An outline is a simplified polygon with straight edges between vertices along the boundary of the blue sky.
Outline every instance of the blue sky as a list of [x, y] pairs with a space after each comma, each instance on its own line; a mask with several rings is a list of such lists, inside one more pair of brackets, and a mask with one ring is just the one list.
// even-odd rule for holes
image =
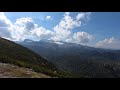
[[120, 20], [120, 13], [118, 12], [93, 12], [91, 16], [91, 20], [85, 25], [87, 26], [81, 27], [81, 30], [83, 30], [90, 33], [95, 35], [97, 37], [96, 40], [96, 41], [101, 40], [105, 39], [103, 38], [108, 38], [113, 37], [120, 38], [120, 24], [119, 26]]
[[[41, 39], [51, 39], [55, 41], [63, 41], [75, 43], [96, 47], [105, 48], [116, 49], [120, 49], [120, 12], [66, 12], [68, 13], [64, 12], [5, 12], [0, 15], [0, 27], [2, 28], [0, 31], [0, 36], [14, 41], [15, 40], [19, 40], [17, 41], [23, 40], [27, 38], [35, 40], [36, 39], [40, 40]], [[2, 24], [6, 24], [6, 27], [3, 28]], [[9, 34], [9, 38], [8, 36]]]

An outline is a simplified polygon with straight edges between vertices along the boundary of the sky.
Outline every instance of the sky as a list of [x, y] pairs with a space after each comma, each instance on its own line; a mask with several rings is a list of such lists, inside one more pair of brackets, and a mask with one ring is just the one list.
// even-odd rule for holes
[[0, 37], [2, 37], [8, 39], [12, 41], [22, 41], [25, 39], [31, 39], [36, 41], [44, 39], [45, 40], [52, 40], [56, 42], [62, 41], [70, 43], [75, 43], [90, 46], [99, 48], [116, 49], [120, 49], [120, 12], [0, 12]]

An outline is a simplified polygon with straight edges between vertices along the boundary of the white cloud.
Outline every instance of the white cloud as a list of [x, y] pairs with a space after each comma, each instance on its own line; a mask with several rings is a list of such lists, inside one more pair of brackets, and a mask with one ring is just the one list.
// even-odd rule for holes
[[64, 44], [60, 42], [55, 42], [53, 43], [60, 44]]
[[7, 18], [3, 12], [0, 12], [0, 27], [8, 27], [12, 25], [11, 21]]
[[111, 38], [105, 39], [96, 43], [95, 47], [101, 48], [112, 49], [120, 49], [120, 40], [116, 38], [112, 37]]
[[44, 28], [45, 27], [39, 26], [37, 25], [32, 18], [28, 17], [27, 18], [23, 18], [17, 19], [15, 23], [12, 28], [12, 33], [11, 31], [12, 35], [12, 37], [15, 41], [19, 41], [29, 38], [33, 37], [32, 38], [44, 39], [48, 39], [51, 38], [54, 34], [55, 33], [51, 31]]
[[78, 32], [74, 34], [73, 38], [74, 38], [76, 43], [83, 43], [81, 44], [87, 43], [92, 40], [94, 39], [94, 37], [88, 33], [86, 32]]
[[63, 28], [61, 28], [57, 25], [58, 26], [54, 27], [54, 29], [57, 35], [59, 35], [63, 37], [63, 38], [67, 38], [71, 33], [71, 31], [69, 31]]
[[83, 12], [85, 13], [82, 12], [80, 13], [76, 16], [76, 20], [78, 21], [79, 20], [85, 20], [85, 21], [90, 19], [91, 12], [85, 12], [87, 13]]
[[3, 12], [0, 12], [0, 37], [6, 38], [9, 39], [11, 38], [11, 32], [10, 34], [11, 30], [10, 28], [12, 24], [11, 22], [5, 15]]
[[78, 22], [71, 17], [69, 12], [66, 12], [64, 15], [64, 17], [59, 24], [59, 28], [64, 28], [62, 29], [70, 30], [81, 25], [81, 24], [78, 20]]
[[[88, 16], [89, 18], [89, 14], [85, 13], [77, 13], [79, 14], [75, 16], [75, 18], [70, 16], [70, 13], [68, 12], [66, 12], [58, 25], [57, 24], [54, 28], [53, 27], [54, 31], [48, 30], [41, 26], [38, 26], [32, 18], [28, 17], [24, 17], [16, 19], [16, 21], [17, 22], [13, 23], [6, 17], [4, 13], [0, 13], [0, 36], [3, 37], [8, 38], [14, 41], [19, 41], [29, 38], [47, 39], [51, 39], [55, 41], [60, 41], [71, 42], [75, 42], [73, 41], [74, 39], [78, 42], [83, 43], [87, 43], [89, 41], [90, 37], [90, 35], [86, 36], [85, 37], [81, 35], [80, 34], [79, 32], [73, 35], [75, 36], [73, 38], [72, 31], [73, 29], [77, 27], [80, 27], [83, 19], [84, 21]], [[47, 16], [46, 19], [47, 20], [51, 19], [51, 16]]]
[[[66, 33], [71, 33], [67, 31], [72, 30], [74, 28], [77, 27], [81, 25], [81, 23], [77, 22], [75, 20], [73, 20], [73, 18], [70, 16], [70, 13], [68, 12], [64, 14], [64, 16], [63, 19], [60, 22], [59, 24], [54, 27], [54, 31], [58, 34], [63, 35], [64, 36]], [[62, 32], [60, 33], [60, 32]], [[61, 34], [62, 33], [62, 34]], [[64, 33], [64, 34], [63, 34]]]
[[81, 20], [87, 18], [85, 17], [89, 17], [90, 13], [89, 14], [85, 13], [80, 13], [76, 16], [76, 20], [75, 20], [71, 17], [69, 12], [66, 12], [64, 15], [63, 19], [61, 20], [59, 24], [54, 27], [54, 30], [57, 35], [57, 38], [56, 35], [54, 39], [63, 40], [68, 42], [69, 40], [69, 43], [71, 39], [72, 41], [71, 37], [72, 39], [71, 34], [72, 32], [70, 31], [77, 27], [80, 27], [82, 22]]
[[20, 41], [25, 39], [26, 37], [27, 39], [27, 35], [28, 37], [31, 33], [29, 32], [35, 29], [39, 27], [38, 26], [34, 21], [32, 18], [28, 17], [25, 18], [25, 17], [22, 18], [16, 19], [15, 25], [14, 23], [12, 26], [12, 30], [11, 35], [12, 33], [12, 39], [16, 41]]
[[26, 32], [25, 28], [21, 26], [14, 25], [12, 26], [11, 35], [13, 40], [15, 41], [19, 41], [24, 40], [24, 35], [25, 37]]
[[76, 19], [77, 21], [83, 19], [85, 17], [85, 13], [79, 13], [76, 17]]
[[51, 20], [52, 19], [51, 16], [46, 16], [46, 20]]
[[70, 39], [69, 37], [69, 39], [64, 40], [69, 43], [73, 42], [71, 37]]
[[50, 38], [53, 40], [56, 41], [61, 41], [62, 39], [63, 38], [59, 35], [56, 35]]
[[54, 34], [55, 33], [51, 31], [46, 29], [41, 26], [41, 27], [35, 29], [31, 31], [31, 35], [39, 37], [41, 39], [47, 39], [51, 38]]
[[70, 15], [70, 12], [65, 12], [65, 15]]
[[15, 25], [22, 27], [23, 27], [27, 30], [31, 30], [35, 28], [36, 26], [37, 28], [37, 24], [35, 24], [32, 18], [28, 17], [24, 18], [20, 18], [16, 20]]

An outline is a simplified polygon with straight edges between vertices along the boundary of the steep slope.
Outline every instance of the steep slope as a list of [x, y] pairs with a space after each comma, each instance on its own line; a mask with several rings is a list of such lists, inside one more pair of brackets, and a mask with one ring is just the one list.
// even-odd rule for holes
[[23, 67], [32, 68], [34, 71], [43, 73], [47, 75], [60, 77], [64, 77], [63, 76], [59, 74], [62, 72], [59, 72], [57, 68], [54, 66], [55, 65], [51, 63], [46, 60], [42, 57], [30, 50], [22, 46], [8, 40], [1, 38], [0, 39], [0, 62], [7, 63], [9, 63], [17, 65]]
[[11, 64], [0, 63], [0, 78], [53, 78], [50, 76], [48, 76], [42, 73], [38, 73], [33, 71], [32, 69], [20, 67], [15, 65]]
[[[53, 63], [61, 70], [65, 71], [69, 71], [73, 73], [76, 73], [76, 75], [75, 77], [94, 77], [116, 77], [120, 72], [120, 50], [116, 50], [102, 49], [85, 46], [80, 45], [72, 43], [70, 43], [60, 42], [64, 44], [57, 44], [53, 42], [47, 41], [48, 42], [42, 41], [31, 41], [27, 40], [25, 41], [18, 44], [20, 44], [34, 51], [45, 58], [49, 61]], [[114, 71], [114, 75], [112, 69], [114, 68], [118, 70], [116, 71]], [[117, 75], [115, 74], [117, 71]]]

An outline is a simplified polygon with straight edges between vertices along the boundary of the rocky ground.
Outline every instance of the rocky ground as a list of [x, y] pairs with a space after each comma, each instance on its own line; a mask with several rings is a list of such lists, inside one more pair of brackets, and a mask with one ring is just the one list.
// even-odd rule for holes
[[51, 78], [51, 77], [41, 73], [37, 73], [35, 72], [31, 69], [21, 67], [10, 64], [0, 63], [0, 78]]

